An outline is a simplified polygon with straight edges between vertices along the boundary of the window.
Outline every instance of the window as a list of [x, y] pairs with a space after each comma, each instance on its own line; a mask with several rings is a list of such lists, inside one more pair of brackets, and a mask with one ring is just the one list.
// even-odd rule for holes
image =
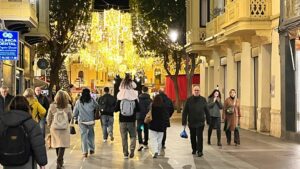
[[298, 0], [285, 0], [284, 2], [285, 14], [285, 18], [289, 19], [292, 18], [299, 16], [300, 16], [300, 1]]
[[300, 66], [300, 40], [296, 40], [295, 44], [296, 48], [296, 54], [295, 58], [296, 64], [296, 76], [295, 80], [296, 84], [295, 83], [296, 89], [296, 128], [297, 132], [300, 132], [300, 74], [299, 70]]
[[200, 20], [200, 27], [206, 27], [207, 22], [209, 22], [209, 8], [210, 0], [200, 0], [200, 18], [199, 16]]
[[20, 41], [19, 46], [19, 57], [17, 63], [17, 67], [22, 68], [24, 68], [24, 64], [25, 52], [25, 48], [24, 43], [21, 43]]

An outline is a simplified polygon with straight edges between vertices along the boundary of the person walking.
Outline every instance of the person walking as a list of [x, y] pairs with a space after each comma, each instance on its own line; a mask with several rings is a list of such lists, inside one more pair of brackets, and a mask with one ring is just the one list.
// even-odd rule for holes
[[185, 128], [188, 123], [188, 125], [190, 132], [190, 139], [192, 147], [192, 154], [196, 154], [197, 151], [198, 158], [199, 157], [203, 156], [203, 132], [205, 124], [205, 117], [206, 119], [207, 124], [209, 124], [210, 117], [208, 108], [207, 107], [207, 102], [205, 98], [201, 96], [200, 95], [200, 90], [199, 86], [194, 86], [193, 89], [193, 95], [187, 99], [182, 116], [182, 124]]
[[236, 97], [236, 93], [235, 89], [231, 89], [229, 93], [230, 95], [224, 102], [223, 114], [223, 118], [225, 123], [224, 129], [226, 134], [227, 142], [228, 145], [232, 144], [231, 143], [231, 132], [234, 131], [234, 142], [236, 146], [239, 145], [240, 145], [240, 136], [239, 136], [240, 120], [241, 115], [240, 108], [240, 102], [238, 98]]
[[41, 119], [45, 117], [46, 115], [46, 110], [38, 101], [35, 97], [35, 94], [33, 90], [34, 89], [28, 88], [24, 91], [23, 95], [28, 101], [32, 111], [31, 110], [32, 116], [32, 117], [35, 121], [39, 123]]
[[1, 113], [5, 112], [8, 108], [8, 106], [10, 102], [13, 98], [13, 96], [9, 94], [9, 88], [6, 86], [2, 86], [0, 89], [0, 113]]
[[221, 101], [221, 95], [219, 90], [215, 89], [208, 98], [208, 106], [210, 114], [210, 123], [208, 131], [208, 144], [211, 145], [211, 137], [212, 131], [215, 127], [216, 128], [217, 134], [217, 140], [218, 140], [217, 144], [218, 146], [222, 146], [221, 141], [221, 116], [220, 109], [223, 109], [223, 105]]
[[[172, 116], [174, 112], [174, 106], [171, 99], [169, 98], [168, 97], [164, 92], [164, 89], [160, 89], [159, 91], [159, 95], [162, 97], [163, 101], [163, 103], [164, 103], [167, 110], [167, 113], [169, 117], [168, 124], [168, 126], [166, 127], [168, 127], [172, 126], [170, 124], [170, 119]], [[164, 134], [162, 142], [162, 148], [164, 149], [166, 148], [165, 144], [167, 136], [167, 128], [165, 128]]]
[[152, 148], [153, 158], [157, 158], [158, 155], [160, 155], [162, 147], [162, 142], [164, 134], [164, 132], [168, 126], [169, 122], [169, 117], [166, 106], [165, 105], [161, 96], [162, 95], [156, 95], [151, 106], [151, 109], [152, 119], [149, 125], [150, 133], [151, 146]]
[[93, 100], [90, 94], [90, 90], [88, 89], [83, 89], [81, 96], [76, 102], [73, 112], [73, 116], [78, 122], [80, 130], [81, 136], [81, 148], [83, 153], [83, 157], [87, 157], [89, 151], [90, 155], [91, 155], [95, 153], [95, 145], [94, 140], [95, 142], [94, 125], [95, 125], [94, 112], [98, 107], [98, 105], [95, 100]]
[[71, 147], [70, 146], [70, 141], [69, 122], [71, 121], [72, 115], [72, 111], [71, 106], [69, 103], [68, 96], [67, 92], [61, 91], [62, 90], [58, 91], [54, 99], [54, 101], [50, 106], [47, 117], [47, 123], [50, 129], [51, 141], [51, 147], [56, 149], [57, 161], [57, 169], [61, 169], [63, 167], [64, 161], [63, 157], [64, 157], [65, 148]]
[[[47, 113], [49, 108], [49, 102], [47, 97], [42, 94], [42, 91], [40, 87], [35, 87], [35, 96], [40, 104], [46, 109], [46, 113], [45, 117], [47, 117]], [[45, 130], [46, 118], [41, 118], [40, 122], [39, 122], [41, 130], [42, 130], [42, 134], [45, 138]]]
[[104, 142], [107, 142], [108, 136], [109, 134], [111, 141], [114, 141], [113, 131], [114, 117], [114, 112], [116, 105], [116, 98], [112, 96], [109, 92], [109, 88], [105, 86], [104, 91], [106, 93], [97, 100], [101, 114], [102, 127], [103, 139]]
[[[140, 151], [144, 148], [147, 149], [148, 147], [148, 139], [149, 135], [148, 124], [144, 123], [144, 120], [146, 115], [149, 111], [150, 109], [150, 105], [152, 101], [149, 94], [148, 93], [148, 87], [144, 86], [142, 89], [142, 94], [139, 95], [139, 107], [140, 111], [136, 114], [137, 125], [137, 129], [139, 145], [138, 151]], [[143, 139], [142, 132], [144, 133], [144, 137]]]
[[[4, 164], [3, 169], [37, 169], [37, 163], [39, 166], [39, 168], [44, 169], [47, 163], [47, 156], [44, 138], [43, 137], [38, 123], [31, 118], [31, 109], [28, 102], [25, 97], [21, 96], [17, 96], [12, 99], [10, 104], [8, 108], [8, 112], [4, 113], [0, 116], [0, 144], [2, 152], [6, 150], [8, 152], [4, 154], [11, 154], [5, 159], [9, 159], [9, 161], [5, 161], [4, 155], [0, 160], [1, 162], [12, 163], [16, 164], [19, 166], [5, 165]], [[12, 130], [16, 131], [16, 127], [22, 128], [23, 133], [23, 137], [21, 137], [21, 132], [18, 133], [20, 136], [19, 138], [15, 137], [13, 142], [8, 140], [12, 137], [6, 138], [5, 139], [5, 135], [9, 135]], [[10, 152], [12, 147], [14, 153], [19, 149], [23, 151], [18, 151], [23, 155], [21, 160], [19, 156], [15, 157]], [[24, 135], [27, 135], [26, 139], [22, 141], [22, 145], [17, 146], [16, 144], [20, 143], [19, 141], [24, 138]], [[27, 148], [23, 149], [23, 146]], [[16, 134], [15, 132], [11, 134]]]

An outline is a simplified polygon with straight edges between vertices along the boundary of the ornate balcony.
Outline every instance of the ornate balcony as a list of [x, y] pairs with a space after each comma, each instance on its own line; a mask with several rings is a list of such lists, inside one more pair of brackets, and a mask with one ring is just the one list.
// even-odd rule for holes
[[205, 40], [207, 45], [208, 46], [212, 46], [216, 44], [210, 41], [214, 39], [216, 43], [217, 42], [224, 41], [224, 39], [230, 39], [230, 37], [248, 35], [253, 35], [260, 34], [259, 31], [271, 30], [271, 9], [272, 5], [271, 0], [227, 0], [224, 14], [218, 16], [208, 23], [207, 22], [207, 26], [206, 33], [208, 38]]
[[186, 50], [187, 52], [191, 52], [205, 50], [205, 45], [204, 41], [206, 38], [206, 29], [204, 28], [195, 28], [188, 31], [187, 31], [186, 35], [187, 39]]
[[5, 23], [8, 27], [18, 23], [17, 27], [18, 25], [19, 29], [21, 25], [24, 24], [29, 28], [33, 28], [37, 27], [38, 23], [38, 21], [35, 1], [29, 0], [0, 0], [0, 18], [4, 20], [5, 20]]

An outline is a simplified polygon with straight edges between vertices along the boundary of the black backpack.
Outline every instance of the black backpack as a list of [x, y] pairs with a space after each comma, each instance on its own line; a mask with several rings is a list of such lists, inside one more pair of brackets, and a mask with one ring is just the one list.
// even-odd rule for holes
[[4, 166], [20, 166], [26, 164], [29, 160], [30, 155], [31, 157], [31, 149], [29, 136], [24, 125], [24, 122], [31, 118], [24, 120], [20, 125], [16, 126], [4, 126], [6, 127], [0, 135], [0, 163]]
[[99, 108], [100, 112], [104, 112], [107, 111], [107, 99], [106, 98], [102, 96], [102, 97], [99, 98], [98, 101]]

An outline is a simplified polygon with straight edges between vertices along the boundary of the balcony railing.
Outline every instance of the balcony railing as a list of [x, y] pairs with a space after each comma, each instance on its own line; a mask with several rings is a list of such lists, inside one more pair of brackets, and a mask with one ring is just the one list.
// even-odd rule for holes
[[187, 32], [186, 34], [187, 40], [187, 44], [197, 43], [201, 42], [199, 43], [204, 43], [204, 41], [206, 38], [206, 29], [204, 28], [196, 28], [198, 29], [193, 29]]
[[14, 21], [23, 21], [27, 22], [28, 26], [32, 27], [36, 27], [38, 22], [37, 16], [36, 7], [35, 1], [29, 0], [0, 0], [0, 18], [5, 20]]

